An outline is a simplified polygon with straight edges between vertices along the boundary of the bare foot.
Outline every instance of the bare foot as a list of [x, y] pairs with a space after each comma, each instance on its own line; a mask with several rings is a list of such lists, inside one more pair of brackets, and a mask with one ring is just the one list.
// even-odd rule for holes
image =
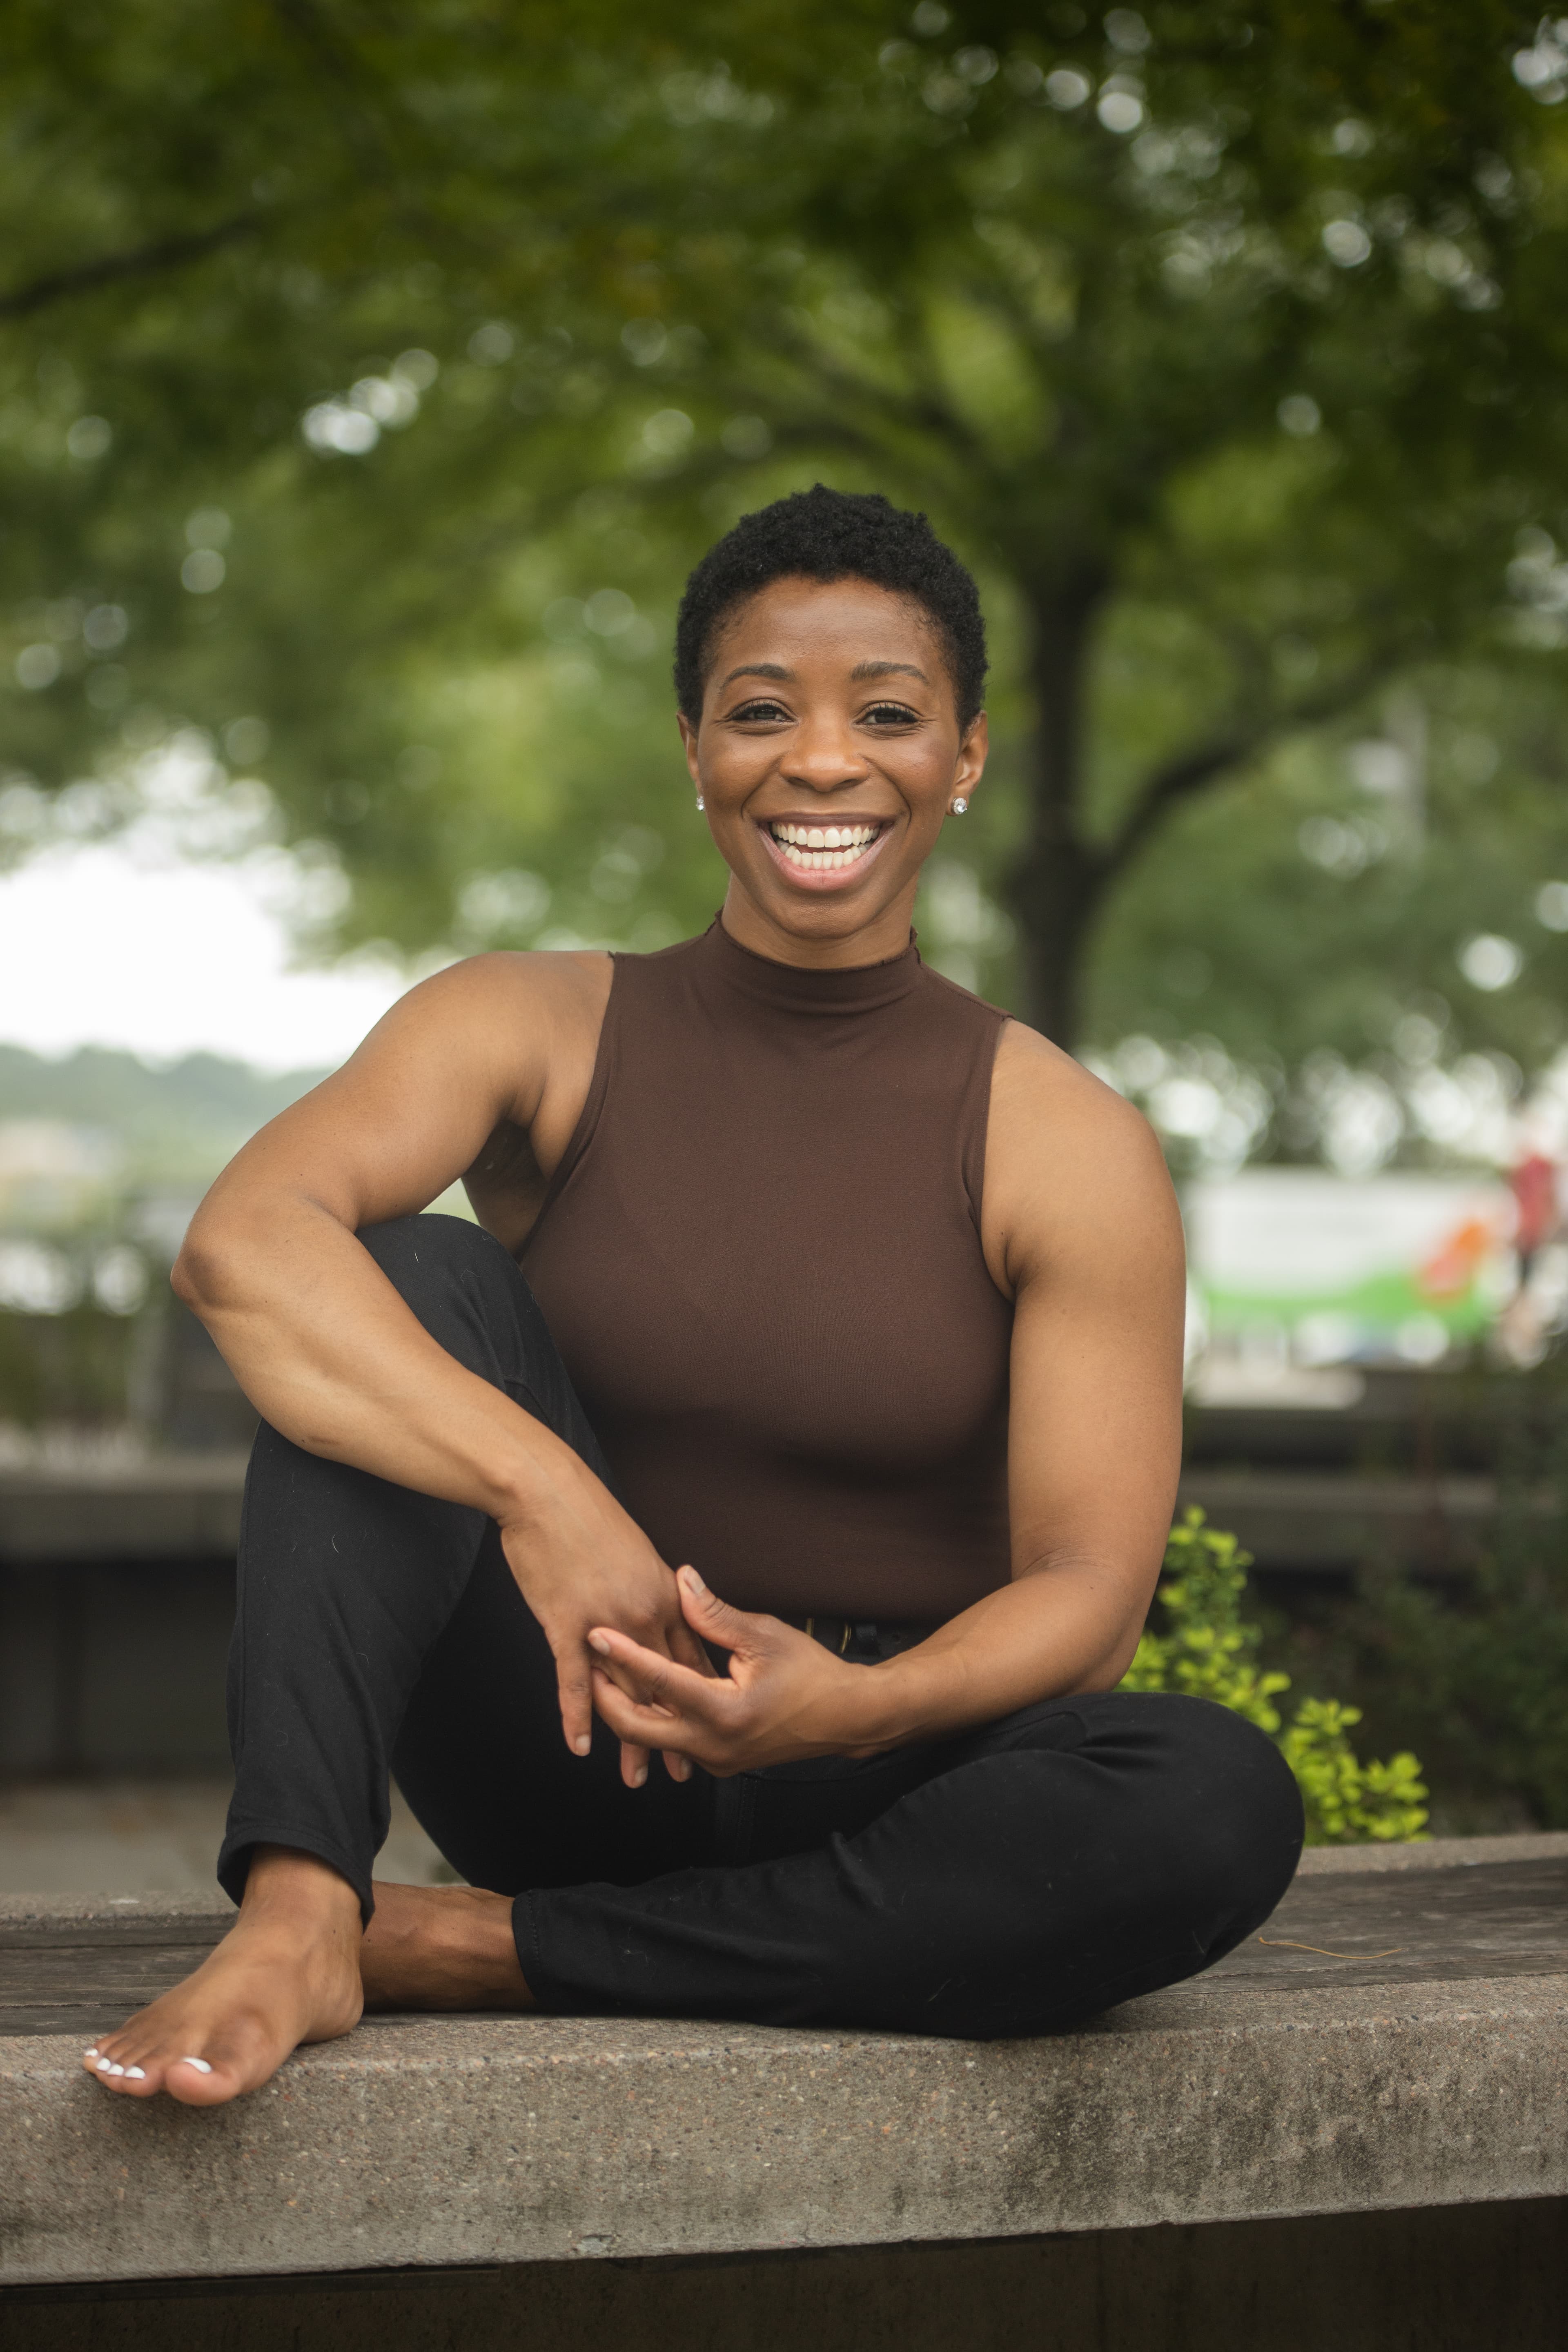
[[372, 2010], [429, 2011], [521, 2011], [537, 2006], [521, 1970], [511, 1927], [511, 1898], [482, 1890], [455, 1886], [426, 1887], [376, 1881], [374, 1888], [376, 1908], [359, 1954], [365, 2007]]
[[107, 2089], [144, 2098], [163, 2089], [185, 2105], [222, 2104], [265, 2083], [298, 2045], [338, 2037], [353, 2028], [363, 2011], [358, 1959], [362, 1935], [359, 1898], [337, 1873], [313, 1856], [278, 1847], [259, 1847], [253, 1857], [239, 1918], [199, 1969], [85, 2053], [84, 2065]]

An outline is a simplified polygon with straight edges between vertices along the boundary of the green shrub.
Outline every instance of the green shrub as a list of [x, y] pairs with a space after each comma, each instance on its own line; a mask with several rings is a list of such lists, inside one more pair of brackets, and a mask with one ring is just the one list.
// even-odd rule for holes
[[1330, 1700], [1303, 1698], [1287, 1729], [1273, 1699], [1290, 1686], [1284, 1673], [1259, 1670], [1254, 1660], [1261, 1633], [1240, 1615], [1250, 1558], [1233, 1536], [1207, 1528], [1203, 1511], [1194, 1507], [1170, 1535], [1159, 1597], [1165, 1631], [1145, 1631], [1121, 1687], [1131, 1690], [1174, 1691], [1212, 1700], [1235, 1709], [1276, 1740], [1298, 1780], [1306, 1812], [1309, 1844], [1411, 1840], [1420, 1836], [1426, 1820], [1419, 1764], [1414, 1755], [1400, 1753], [1385, 1763], [1360, 1761], [1348, 1737], [1362, 1710]]

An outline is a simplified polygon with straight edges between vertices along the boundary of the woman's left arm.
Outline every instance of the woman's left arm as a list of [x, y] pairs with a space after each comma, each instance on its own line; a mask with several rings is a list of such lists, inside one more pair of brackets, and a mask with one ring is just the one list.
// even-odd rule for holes
[[822, 1753], [865, 1754], [985, 1722], [1046, 1696], [1113, 1687], [1134, 1653], [1163, 1559], [1179, 1473], [1184, 1264], [1179, 1211], [1155, 1137], [1137, 1111], [1035, 1033], [1010, 1023], [998, 1045], [989, 1123], [982, 1239], [992, 1277], [1015, 1302], [1008, 1455], [1013, 1580], [904, 1654], [874, 1667], [846, 1664], [779, 1621], [729, 1610], [682, 1570], [683, 1609], [697, 1633], [733, 1653], [728, 1675], [707, 1681], [652, 1658], [618, 1633], [594, 1638], [607, 1668], [597, 1676], [596, 1705], [621, 1738], [688, 1753], [719, 1774]]
[[982, 1236], [993, 1278], [1015, 1301], [1008, 1450], [1012, 1580], [881, 1670], [899, 1713], [912, 1722], [896, 1739], [986, 1720], [1045, 1696], [1113, 1688], [1132, 1659], [1163, 1559], [1179, 1474], [1185, 1274], [1181, 1217], [1158, 1141], [1138, 1111], [1033, 1032], [1011, 1024], [998, 1046], [988, 1139]]

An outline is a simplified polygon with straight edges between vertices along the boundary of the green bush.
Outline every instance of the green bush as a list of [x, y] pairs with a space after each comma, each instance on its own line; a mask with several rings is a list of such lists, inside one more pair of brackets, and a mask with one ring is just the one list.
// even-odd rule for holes
[[1273, 1699], [1289, 1687], [1289, 1675], [1259, 1669], [1255, 1662], [1260, 1630], [1242, 1621], [1241, 1606], [1250, 1559], [1233, 1536], [1207, 1528], [1202, 1510], [1193, 1507], [1170, 1535], [1159, 1597], [1166, 1630], [1145, 1631], [1121, 1687], [1131, 1690], [1172, 1690], [1231, 1706], [1277, 1741], [1302, 1790], [1309, 1844], [1415, 1840], [1427, 1821], [1418, 1760], [1409, 1753], [1399, 1753], [1385, 1763], [1360, 1761], [1347, 1737], [1362, 1710], [1330, 1700], [1303, 1698], [1287, 1729]]

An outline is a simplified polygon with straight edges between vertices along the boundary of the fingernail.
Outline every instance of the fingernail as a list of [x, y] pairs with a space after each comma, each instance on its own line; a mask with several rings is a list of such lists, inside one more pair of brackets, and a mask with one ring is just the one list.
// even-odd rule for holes
[[188, 2063], [205, 2074], [209, 2074], [213, 2071], [211, 2064], [199, 2057], [188, 2056], [179, 2063]]
[[646, 1782], [647, 1777], [647, 1767], [637, 1769], [634, 1773], [632, 1785], [637, 1788], [641, 1788]]
[[689, 1565], [681, 1571], [689, 1580], [691, 1589], [700, 1593], [705, 1593], [707, 1589], [703, 1581], [694, 1568]]
[[582, 1735], [574, 1738], [572, 1743], [574, 1750], [579, 1757], [588, 1755], [591, 1748], [591, 1735]]
[[606, 1636], [599, 1633], [595, 1633], [589, 1635], [589, 1645], [601, 1654], [609, 1654], [610, 1644]]
[[145, 2079], [145, 2071], [138, 2066], [132, 2066], [125, 2069], [126, 2079]]

